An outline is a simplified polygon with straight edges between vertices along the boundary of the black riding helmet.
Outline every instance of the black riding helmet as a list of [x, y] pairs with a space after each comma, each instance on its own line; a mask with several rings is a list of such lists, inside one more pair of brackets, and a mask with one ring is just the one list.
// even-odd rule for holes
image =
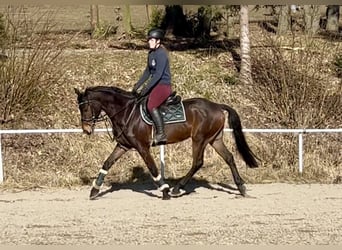
[[164, 37], [164, 31], [160, 29], [156, 28], [155, 29], [151, 29], [148, 33], [148, 39], [149, 39], [153, 38], [162, 40]]

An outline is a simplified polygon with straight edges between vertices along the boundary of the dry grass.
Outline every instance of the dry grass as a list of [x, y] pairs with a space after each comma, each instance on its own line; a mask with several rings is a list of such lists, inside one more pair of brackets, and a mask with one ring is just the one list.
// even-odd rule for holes
[[[3, 124], [2, 128], [10, 129], [29, 128], [79, 128], [79, 113], [73, 87], [83, 88], [95, 85], [112, 85], [127, 89], [131, 89], [143, 70], [146, 60], [146, 50], [141, 49], [144, 45], [143, 41], [132, 39], [130, 49], [120, 49], [124, 44], [113, 38], [105, 40], [91, 40], [87, 34], [79, 34], [71, 42], [63, 54], [63, 61], [67, 67], [65, 68], [63, 85], [58, 84], [49, 86], [48, 91], [52, 101], [49, 106], [42, 107], [39, 113]], [[5, 176], [4, 188], [67, 187], [82, 185], [88, 185], [97, 174], [104, 161], [114, 147], [113, 143], [106, 134], [96, 134], [90, 137], [79, 134], [46, 134], [42, 135], [3, 135], [2, 139]], [[304, 175], [298, 175], [297, 135], [279, 134], [246, 134], [247, 139], [253, 150], [262, 160], [260, 169], [248, 169], [236, 153], [234, 141], [229, 132], [224, 135], [227, 146], [234, 154], [241, 175], [249, 183], [280, 182], [308, 182], [331, 183], [341, 178], [341, 134], [333, 135], [305, 134], [304, 139]], [[213, 46], [205, 49], [178, 51], [170, 51], [174, 89], [184, 98], [200, 96], [229, 104], [237, 110], [241, 118], [243, 127], [248, 128], [274, 128], [283, 126], [279, 121], [278, 111], [268, 104], [268, 110], [250, 97], [252, 92], [257, 98], [260, 93], [240, 84], [228, 84], [227, 79], [237, 74], [232, 55], [228, 50], [217, 49]], [[129, 181], [146, 180], [148, 172], [137, 152], [131, 150], [119, 160], [110, 170], [107, 181], [124, 182]], [[192, 162], [190, 140], [181, 143], [166, 146], [166, 163], [165, 174], [167, 178], [175, 179], [183, 176], [191, 166]], [[209, 146], [205, 153], [205, 165], [195, 176], [214, 182], [232, 183], [230, 169]], [[333, 51], [326, 51], [329, 55], [327, 62], [321, 66], [329, 83], [339, 84], [328, 67], [329, 58], [335, 55]], [[330, 119], [328, 125], [323, 123], [321, 127], [341, 127], [340, 120]], [[319, 53], [319, 44], [326, 46], [337, 45], [318, 38], [315, 53]], [[65, 39], [65, 35], [50, 35], [51, 41]], [[158, 163], [158, 148], [152, 148], [153, 154]], [[341, 112], [339, 108], [335, 107], [336, 113]], [[253, 32], [259, 32], [257, 28], [253, 27]], [[328, 82], [324, 82], [321, 86], [326, 87]], [[97, 127], [106, 127], [103, 123]], [[136, 170], [143, 167], [143, 172]]]
[[[342, 123], [342, 112], [339, 108], [342, 104], [342, 88], [341, 81], [332, 71], [332, 63], [334, 59], [334, 53], [341, 50], [340, 43], [300, 35], [296, 33], [296, 37], [273, 37], [265, 34], [263, 39], [257, 41], [257, 48], [253, 52], [253, 69], [254, 83], [246, 97], [253, 103], [258, 111], [259, 117], [268, 127], [293, 128], [340, 128]], [[301, 178], [305, 180], [326, 182], [330, 183], [338, 179], [341, 174], [342, 159], [339, 153], [341, 151], [340, 134], [304, 135], [305, 153], [304, 157], [305, 173]], [[261, 143], [265, 149], [260, 152], [267, 166], [271, 166], [272, 174], [277, 173], [281, 180], [291, 178], [297, 179], [295, 166], [298, 165], [298, 137], [292, 136], [272, 136], [273, 140], [278, 142], [274, 145]], [[320, 138], [315, 141], [311, 138]]]

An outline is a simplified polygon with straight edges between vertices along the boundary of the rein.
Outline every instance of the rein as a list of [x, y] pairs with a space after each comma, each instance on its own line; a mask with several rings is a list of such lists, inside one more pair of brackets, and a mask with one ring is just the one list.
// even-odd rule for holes
[[[136, 106], [136, 103], [134, 103], [133, 108], [132, 108], [127, 120], [126, 121], [123, 126], [123, 129], [121, 129], [121, 127], [116, 125], [116, 126], [120, 131], [116, 138], [120, 138], [122, 134], [123, 134], [125, 130], [126, 132], [127, 125], [129, 122], [132, 116]], [[128, 105], [127, 105], [113, 115], [109, 117], [112, 122], [113, 119], [111, 118], [113, 118], [119, 113], [127, 109], [128, 107]], [[114, 141], [114, 138], [111, 139]], [[113, 128], [113, 123], [112, 126]]]

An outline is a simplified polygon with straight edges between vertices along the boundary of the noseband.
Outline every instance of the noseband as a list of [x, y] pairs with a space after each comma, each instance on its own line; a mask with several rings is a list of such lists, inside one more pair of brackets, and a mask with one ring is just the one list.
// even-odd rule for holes
[[81, 102], [78, 104], [80, 108], [83, 105], [87, 104], [90, 105], [91, 113], [92, 113], [92, 117], [90, 118], [86, 118], [86, 119], [82, 117], [81, 116], [81, 121], [91, 125], [92, 127], [95, 126], [96, 123], [99, 122], [106, 120], [106, 115], [101, 115], [103, 116], [97, 117], [95, 116], [94, 111], [92, 105], [89, 104], [93, 101], [87, 100], [82, 102]]

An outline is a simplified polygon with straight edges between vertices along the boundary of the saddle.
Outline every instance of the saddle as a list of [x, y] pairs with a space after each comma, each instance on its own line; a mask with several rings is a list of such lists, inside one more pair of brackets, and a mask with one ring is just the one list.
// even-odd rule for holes
[[[170, 95], [161, 105], [159, 108], [162, 117], [165, 124], [181, 122], [185, 122], [186, 121], [186, 117], [183, 103], [180, 96], [175, 91], [170, 94]], [[141, 102], [140, 107], [140, 112], [143, 119], [147, 124], [152, 125], [153, 123], [152, 119], [147, 109], [147, 98]]]

